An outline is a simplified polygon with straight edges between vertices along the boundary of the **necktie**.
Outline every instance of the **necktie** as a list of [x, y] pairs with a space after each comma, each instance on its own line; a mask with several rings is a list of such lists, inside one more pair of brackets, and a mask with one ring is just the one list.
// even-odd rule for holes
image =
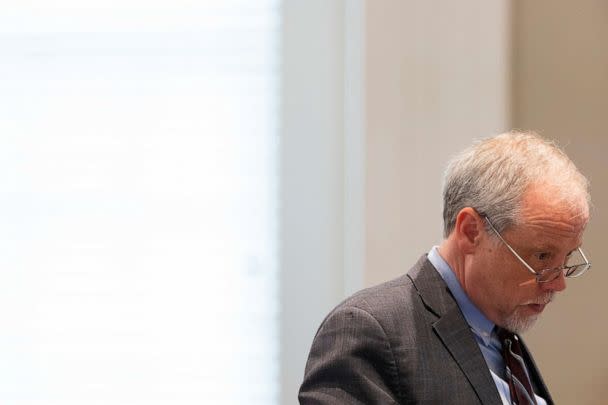
[[508, 383], [511, 397], [511, 403], [518, 405], [528, 405], [532, 404], [536, 405], [536, 400], [522, 354], [519, 338], [513, 333], [498, 327], [498, 335], [503, 347], [503, 356], [506, 368], [506, 379]]

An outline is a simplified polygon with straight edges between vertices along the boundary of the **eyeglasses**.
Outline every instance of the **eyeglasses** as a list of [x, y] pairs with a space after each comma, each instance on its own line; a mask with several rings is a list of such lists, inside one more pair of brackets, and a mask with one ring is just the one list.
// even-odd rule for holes
[[485, 219], [491, 228], [498, 237], [506, 246], [510, 251], [526, 268], [530, 272], [535, 275], [537, 283], [546, 283], [554, 280], [559, 277], [561, 271], [568, 278], [573, 278], [581, 276], [584, 273], [591, 267], [591, 263], [590, 263], [580, 247], [577, 250], [585, 263], [573, 264], [569, 262], [576, 260], [571, 257], [567, 260], [566, 264], [562, 266], [550, 269], [544, 269], [536, 272], [526, 261], [524, 261], [521, 257], [503, 238], [493, 225], [488, 217], [484, 216]]

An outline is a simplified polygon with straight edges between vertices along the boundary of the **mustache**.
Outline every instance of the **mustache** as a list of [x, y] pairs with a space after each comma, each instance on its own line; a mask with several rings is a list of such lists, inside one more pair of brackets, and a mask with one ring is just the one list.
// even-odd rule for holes
[[555, 296], [555, 292], [548, 292], [526, 303], [526, 305], [529, 304], [545, 305], [548, 304], [554, 300]]

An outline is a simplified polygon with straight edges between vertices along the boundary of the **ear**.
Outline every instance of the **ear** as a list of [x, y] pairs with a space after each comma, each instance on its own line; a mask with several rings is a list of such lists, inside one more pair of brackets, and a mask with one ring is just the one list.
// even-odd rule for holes
[[483, 232], [484, 226], [483, 218], [471, 207], [465, 207], [457, 214], [455, 227], [454, 230], [455, 237], [460, 251], [466, 254], [473, 253], [479, 244]]

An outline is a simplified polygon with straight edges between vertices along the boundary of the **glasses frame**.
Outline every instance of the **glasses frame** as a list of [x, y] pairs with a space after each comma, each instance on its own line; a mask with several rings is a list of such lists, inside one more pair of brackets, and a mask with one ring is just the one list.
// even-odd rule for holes
[[[580, 264], [569, 266], [565, 265], [551, 269], [545, 269], [540, 271], [536, 271], [516, 252], [502, 236], [493, 225], [488, 216], [484, 216], [484, 218], [492, 230], [516, 258], [524, 265], [527, 270], [535, 276], [537, 283], [548, 283], [558, 278], [560, 273], [563, 273], [566, 278], [575, 278], [580, 276], [591, 268], [591, 264], [580, 247], [576, 248], [585, 262]], [[573, 269], [580, 266], [585, 266], [583, 270], [579, 273], [574, 275], [568, 274], [568, 270]], [[547, 274], [550, 274], [549, 278], [545, 280], [540, 278]]]

